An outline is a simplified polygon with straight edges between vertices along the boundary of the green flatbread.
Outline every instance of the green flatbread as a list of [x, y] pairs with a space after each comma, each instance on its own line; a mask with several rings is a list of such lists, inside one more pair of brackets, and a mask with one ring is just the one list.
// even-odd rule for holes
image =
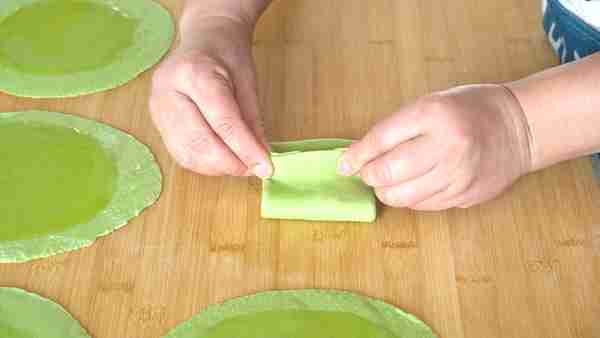
[[263, 180], [263, 190], [261, 208], [261, 214], [263, 218], [284, 219], [297, 219], [319, 221], [342, 221], [373, 222], [376, 217], [376, 202], [372, 189], [364, 184], [359, 177], [344, 177], [337, 174], [338, 161], [346, 148], [353, 141], [338, 139], [315, 139], [302, 141], [273, 143], [271, 156], [274, 166], [274, 174], [271, 178]]
[[0, 5], [0, 91], [17, 96], [36, 98], [70, 97], [93, 93], [117, 87], [129, 81], [158, 62], [170, 47], [174, 34], [174, 26], [171, 16], [163, 7], [151, 0], [1, 0]]
[[0, 113], [0, 215], [0, 262], [21, 262], [74, 250], [91, 245], [97, 237], [106, 235], [121, 227], [158, 199], [161, 191], [161, 172], [149, 149], [129, 135], [95, 121], [58, 113], [32, 111], [15, 113]]
[[20, 289], [12, 288], [4, 288], [0, 287], [0, 337], [5, 338], [91, 338], [77, 321], [59, 305], [47, 299], [35, 294]]
[[428, 326], [417, 318], [381, 301], [346, 292], [319, 290], [291, 290], [261, 293], [228, 301], [220, 305], [210, 307], [190, 320], [180, 325], [168, 334], [164, 338], [293, 338], [331, 338], [335, 337], [354, 338], [435, 338], [434, 334]]

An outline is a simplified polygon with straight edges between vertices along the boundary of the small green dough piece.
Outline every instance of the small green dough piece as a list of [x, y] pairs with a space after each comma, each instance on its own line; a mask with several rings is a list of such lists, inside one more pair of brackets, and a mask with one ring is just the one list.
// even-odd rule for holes
[[373, 222], [376, 217], [376, 202], [372, 189], [364, 184], [359, 177], [345, 177], [337, 174], [338, 161], [345, 150], [352, 141], [337, 139], [317, 139], [304, 141], [272, 143], [272, 159], [275, 171], [273, 177], [263, 180], [263, 190], [261, 208], [261, 217], [276, 219], [296, 219], [318, 221], [340, 221]]
[[0, 113], [0, 167], [4, 169], [0, 177], [0, 263], [21, 262], [74, 250], [91, 245], [97, 237], [106, 235], [121, 227], [157, 200], [160, 194], [162, 177], [158, 165], [149, 149], [129, 135], [95, 121], [58, 113], [33, 111], [16, 113]]
[[190, 320], [178, 326], [163, 338], [228, 338], [232, 337], [241, 338], [329, 338], [333, 337], [358, 338], [435, 338], [434, 334], [428, 326], [417, 318], [381, 301], [346, 292], [322, 290], [291, 290], [260, 293], [256, 295], [234, 299], [219, 305], [210, 307]]
[[125, 83], [158, 62], [171, 46], [174, 34], [174, 26], [170, 14], [156, 2], [149, 0], [124, 0], [116, 2], [112, 0], [1, 0], [0, 5], [0, 90], [18, 96], [41, 98], [78, 96], [113, 88]]
[[77, 321], [59, 305], [49, 300], [38, 295], [14, 288], [0, 288], [0, 337], [5, 338], [91, 338]]

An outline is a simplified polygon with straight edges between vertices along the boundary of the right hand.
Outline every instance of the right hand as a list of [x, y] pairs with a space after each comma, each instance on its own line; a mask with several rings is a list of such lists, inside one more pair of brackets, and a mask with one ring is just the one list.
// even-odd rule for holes
[[193, 36], [185, 35], [181, 46], [166, 59], [154, 74], [150, 104], [153, 120], [159, 131], [168, 150], [180, 165], [185, 168], [204, 175], [215, 176], [221, 175], [270, 177], [273, 171], [260, 117], [255, 71], [251, 48], [252, 27], [228, 18], [216, 17], [203, 19], [194, 29]]
[[340, 165], [340, 173], [347, 176], [359, 173], [365, 183], [374, 188], [377, 196], [384, 204], [395, 207], [407, 207], [417, 210], [437, 211], [456, 207], [465, 208], [490, 200], [513, 184], [518, 178], [531, 170], [532, 146], [530, 126], [520, 103], [511, 90], [501, 85], [470, 85], [455, 88], [423, 97], [375, 126], [363, 139], [353, 144], [344, 155]]

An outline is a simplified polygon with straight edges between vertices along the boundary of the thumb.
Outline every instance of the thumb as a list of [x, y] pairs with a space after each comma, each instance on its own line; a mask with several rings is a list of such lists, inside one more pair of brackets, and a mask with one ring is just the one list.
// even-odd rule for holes
[[368, 132], [364, 138], [359, 141], [352, 144], [342, 157], [338, 170], [340, 174], [347, 176], [353, 175], [362, 169], [368, 163], [393, 149], [398, 145], [420, 135], [421, 134], [419, 126], [412, 112], [413, 108], [409, 106], [390, 117], [378, 123]]

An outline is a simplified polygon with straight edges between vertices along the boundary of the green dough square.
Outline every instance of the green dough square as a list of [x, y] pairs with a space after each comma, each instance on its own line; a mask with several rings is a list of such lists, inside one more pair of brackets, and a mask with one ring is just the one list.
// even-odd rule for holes
[[352, 141], [337, 139], [317, 139], [311, 140], [289, 142], [273, 143], [271, 155], [275, 171], [272, 177], [263, 181], [263, 189], [261, 209], [262, 218], [279, 219], [292, 219], [318, 221], [339, 221], [372, 222], [376, 219], [376, 201], [372, 189], [363, 183], [359, 177], [345, 177], [337, 174], [338, 162], [343, 153]]

